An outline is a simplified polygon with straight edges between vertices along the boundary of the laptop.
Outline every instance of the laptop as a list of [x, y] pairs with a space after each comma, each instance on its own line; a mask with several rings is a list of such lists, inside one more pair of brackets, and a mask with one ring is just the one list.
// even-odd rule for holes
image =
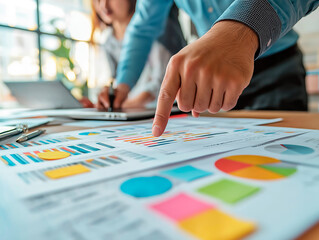
[[[30, 82], [23, 81], [19, 82], [5, 82], [12, 94], [18, 101], [21, 105], [35, 110], [32, 111], [24, 112], [24, 115], [33, 116], [41, 115], [51, 117], [65, 117], [80, 120], [105, 120], [124, 121], [139, 120], [151, 118], [155, 116], [155, 109], [149, 109], [145, 108], [139, 109], [120, 109], [112, 112], [100, 111], [90, 108], [83, 108], [80, 102], [73, 97], [69, 90], [65, 87], [61, 81], [34, 81]], [[182, 113], [177, 107], [173, 107], [171, 115]]]
[[[154, 117], [156, 109], [147, 109], [143, 108], [139, 109], [120, 109], [112, 112], [102, 111], [92, 108], [84, 108], [80, 109], [66, 109], [50, 110], [32, 111], [33, 116], [39, 115], [51, 117], [61, 117], [74, 119], [79, 120], [91, 120], [122, 121], [126, 121], [139, 120], [146, 119]], [[173, 107], [171, 115], [180, 114], [181, 112], [177, 107]]]
[[[75, 119], [96, 120], [103, 120], [124, 121], [140, 120], [144, 119], [153, 118], [155, 114], [156, 110], [157, 109], [149, 109], [142, 108], [138, 109], [122, 109], [116, 110], [112, 112], [101, 111], [94, 109], [87, 109], [75, 110], [71, 112], [68, 113], [68, 117]], [[173, 107], [170, 115], [174, 115], [182, 113], [177, 107]]]
[[28, 108], [35, 109], [69, 109], [82, 108], [81, 103], [76, 99], [74, 97], [61, 81], [29, 81], [9, 82], [4, 82], [11, 92], [12, 95], [16, 98], [20, 105]]

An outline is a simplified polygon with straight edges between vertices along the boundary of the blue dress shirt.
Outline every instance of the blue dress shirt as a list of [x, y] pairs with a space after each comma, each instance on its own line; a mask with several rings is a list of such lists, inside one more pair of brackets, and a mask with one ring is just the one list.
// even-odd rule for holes
[[[281, 51], [288, 48], [296, 43], [298, 39], [297, 33], [292, 30], [292, 27], [303, 17], [310, 13], [317, 8], [319, 4], [319, 0], [175, 0], [177, 6], [185, 11], [191, 18], [200, 36], [204, 35], [212, 26], [214, 23], [225, 20], [234, 20], [243, 23], [253, 29], [257, 34], [259, 38], [259, 49], [256, 56], [261, 58]], [[117, 72], [117, 79], [118, 83], [125, 83], [132, 88], [138, 79], [143, 69], [153, 42], [163, 31], [169, 11], [174, 1], [174, 0], [138, 0], [135, 13], [129, 25], [124, 39], [122, 52]]]

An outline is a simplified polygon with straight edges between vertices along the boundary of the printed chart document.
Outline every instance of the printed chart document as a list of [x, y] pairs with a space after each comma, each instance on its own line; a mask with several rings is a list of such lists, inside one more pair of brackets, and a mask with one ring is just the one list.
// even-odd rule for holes
[[101, 128], [47, 135], [22, 144], [13, 143], [0, 145], [0, 173], [4, 170], [7, 181], [14, 185], [15, 194], [26, 196], [70, 186], [90, 181], [117, 177], [126, 174], [193, 159], [245, 147], [254, 146], [293, 136], [307, 132], [307, 130], [263, 127], [235, 127], [221, 128], [215, 127], [214, 123], [186, 121], [188, 119], [172, 119], [163, 135], [158, 138], [153, 137], [151, 131], [151, 123], [147, 123], [107, 128]]
[[69, 188], [65, 188], [22, 198], [20, 206], [13, 201], [12, 215], [6, 217], [6, 224], [0, 224], [5, 227], [3, 234], [17, 240], [36, 240], [40, 239], [59, 240], [80, 239], [84, 240], [125, 239], [137, 240], [142, 239], [170, 239], [174, 240], [185, 239], [233, 239], [267, 240], [272, 239], [294, 239], [317, 221], [319, 214], [318, 197], [319, 199], [319, 169], [281, 161], [275, 154], [271, 156], [264, 156], [255, 152], [254, 148], [244, 148], [238, 150], [212, 156], [208, 156], [183, 163], [174, 164], [143, 172], [114, 179], [89, 182]]
[[313, 166], [319, 168], [319, 130], [313, 130], [303, 135], [293, 137], [295, 138], [282, 139], [266, 145], [254, 148], [253, 152], [254, 151], [266, 156], [274, 156], [279, 158], [283, 161], [302, 164], [302, 165]]
[[[311, 154], [318, 154], [318, 149], [312, 144], [317, 132], [305, 129], [300, 129], [237, 125], [217, 126], [215, 121], [204, 118], [198, 121], [182, 119], [171, 119], [163, 136], [156, 138], [151, 135], [151, 123], [141, 123], [125, 126], [107, 127], [45, 135], [23, 143], [0, 142], [0, 231], [5, 239], [25, 240], [62, 239], [137, 239], [212, 239], [212, 234], [225, 239], [240, 239], [246, 237], [259, 240], [294, 238], [314, 223], [319, 216], [318, 199], [319, 174], [318, 169], [294, 162], [286, 158], [285, 151], [280, 152], [274, 145], [282, 144], [289, 150], [301, 153], [310, 152], [290, 145], [301, 145], [314, 150]], [[291, 218], [292, 214], [299, 218]]]

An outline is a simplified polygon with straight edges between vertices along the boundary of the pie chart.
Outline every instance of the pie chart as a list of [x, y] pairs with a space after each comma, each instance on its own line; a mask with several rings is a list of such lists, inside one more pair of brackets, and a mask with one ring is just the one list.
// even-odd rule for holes
[[265, 149], [267, 151], [279, 154], [290, 155], [303, 155], [310, 154], [314, 152], [314, 149], [304, 146], [299, 145], [283, 144], [276, 144], [274, 145], [266, 146]]
[[283, 179], [294, 174], [297, 170], [296, 165], [292, 164], [284, 163], [279, 160], [275, 158], [268, 157], [255, 155], [233, 155], [235, 156], [230, 156], [219, 159], [215, 163], [216, 168], [223, 172], [233, 176], [250, 179], [259, 180], [274, 180]]

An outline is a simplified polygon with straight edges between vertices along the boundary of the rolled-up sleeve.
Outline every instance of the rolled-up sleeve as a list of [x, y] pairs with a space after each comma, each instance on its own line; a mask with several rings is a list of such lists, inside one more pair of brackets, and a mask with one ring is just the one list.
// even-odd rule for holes
[[152, 45], [155, 39], [163, 32], [168, 14], [174, 0], [138, 0], [135, 13], [126, 31], [121, 54], [120, 60], [117, 71], [117, 80], [118, 84], [123, 83], [127, 84], [132, 88], [138, 80], [143, 69]]
[[259, 38], [259, 49], [255, 56], [258, 57], [270, 48], [276, 40], [283, 36], [302, 18], [317, 8], [319, 4], [318, 0], [266, 0], [235, 0], [225, 12], [220, 17], [216, 22], [227, 20], [232, 20], [240, 22], [246, 25], [255, 31]]

